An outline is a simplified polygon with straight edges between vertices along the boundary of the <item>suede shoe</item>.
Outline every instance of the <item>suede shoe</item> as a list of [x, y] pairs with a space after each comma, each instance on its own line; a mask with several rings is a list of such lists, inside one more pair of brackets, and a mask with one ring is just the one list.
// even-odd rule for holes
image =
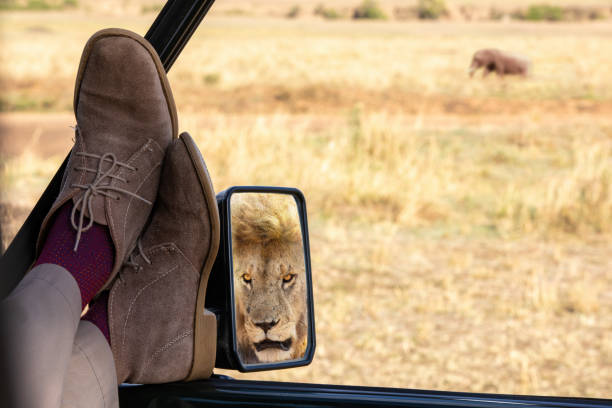
[[111, 288], [108, 304], [108, 315], [111, 343], [119, 382], [143, 383], [148, 384], [207, 378], [212, 374], [216, 353], [216, 317], [203, 307], [208, 279], [219, 245], [220, 224], [215, 195], [208, 172], [199, 150], [190, 136], [184, 132], [167, 150], [159, 192], [150, 222], [130, 258], [123, 267]]
[[61, 206], [72, 200], [71, 224], [77, 232], [74, 247], [76, 252], [82, 234], [95, 223], [107, 226], [115, 249], [114, 264], [109, 278], [100, 290], [108, 286], [133, 248], [149, 216], [157, 193], [162, 164], [166, 148], [177, 135], [178, 124], [175, 105], [164, 69], [155, 50], [143, 37], [123, 29], [105, 29], [94, 34], [87, 43], [82, 55], [76, 81], [74, 97], [74, 109], [76, 117], [75, 140], [63, 178], [60, 193], [42, 224], [37, 244], [39, 255], [54, 216]]

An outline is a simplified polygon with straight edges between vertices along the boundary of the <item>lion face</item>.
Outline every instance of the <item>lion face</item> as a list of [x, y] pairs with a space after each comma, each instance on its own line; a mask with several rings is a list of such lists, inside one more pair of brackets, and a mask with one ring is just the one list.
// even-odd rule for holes
[[306, 348], [307, 338], [306, 278], [302, 244], [301, 242], [285, 244], [252, 244], [242, 246], [234, 256], [234, 284], [236, 304], [236, 325], [239, 353], [244, 364], [267, 363], [290, 360], [302, 357]]

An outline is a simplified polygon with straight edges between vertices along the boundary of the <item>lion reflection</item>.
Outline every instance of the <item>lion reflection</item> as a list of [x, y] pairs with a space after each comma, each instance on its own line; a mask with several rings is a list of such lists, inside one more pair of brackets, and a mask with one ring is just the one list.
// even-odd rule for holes
[[290, 360], [302, 357], [306, 349], [307, 339], [306, 277], [300, 224], [296, 204], [292, 196], [280, 194], [250, 193], [242, 193], [231, 196], [231, 207], [232, 236], [238, 353], [244, 364], [267, 363]]

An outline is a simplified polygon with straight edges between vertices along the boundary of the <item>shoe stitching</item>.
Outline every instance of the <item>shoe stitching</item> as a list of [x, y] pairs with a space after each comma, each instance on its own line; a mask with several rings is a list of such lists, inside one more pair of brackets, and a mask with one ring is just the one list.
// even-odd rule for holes
[[193, 272], [198, 279], [201, 275], [197, 272], [198, 270], [189, 259], [183, 252], [175, 243], [171, 242], [170, 243], [162, 244], [163, 245], [172, 245], [174, 248], [188, 264], [191, 268], [191, 272]]
[[135, 303], [140, 295], [148, 288], [178, 268], [178, 264], [163, 274], [158, 277], [154, 280], [141, 288], [131, 302], [127, 312], [122, 331], [121, 356], [125, 347], [125, 339], [126, 335], [125, 334], [128, 322], [133, 308]]
[[[80, 133], [78, 122], [75, 126], [75, 139], [77, 134], [79, 139], [82, 145], [82, 151], [87, 151], [86, 145], [84, 140]], [[87, 174], [83, 172], [80, 172], [79, 181], [80, 184], [84, 183], [84, 178]], [[86, 158], [81, 156], [81, 163], [83, 167], [85, 167], [87, 163], [87, 162]], [[74, 154], [75, 158], [79, 157], [76, 153], [75, 151]]]
[[[115, 287], [111, 288], [108, 302], [109, 320], [109, 336], [111, 339], [111, 349], [113, 350], [113, 354], [115, 354], [116, 346], [115, 342], [113, 340], [113, 334], [114, 330], [112, 322], [114, 322], [113, 313], [113, 309], [115, 294], [114, 288]], [[117, 365], [121, 364], [122, 359], [115, 358]], [[121, 357], [120, 350], [116, 352], [120, 355], [118, 356]], [[119, 371], [118, 368], [117, 366], [117, 371]]]
[[144, 373], [148, 369], [149, 365], [162, 353], [170, 348], [176, 343], [188, 337], [193, 334], [193, 330], [189, 330], [181, 334], [180, 334], [170, 341], [161, 347], [156, 350], [149, 358], [145, 363], [142, 370]]
[[[146, 143], [133, 155], [129, 159], [127, 163], [131, 165], [135, 163], [142, 155], [145, 150], [153, 151], [148, 147], [153, 141], [152, 139], [148, 139]], [[126, 234], [127, 216], [129, 209], [131, 205], [132, 199], [130, 199], [127, 207], [123, 217], [124, 220], [123, 225], [123, 242], [127, 241], [126, 240]], [[150, 169], [152, 170], [146, 176], [138, 187], [134, 189], [135, 192], [139, 190], [142, 185], [148, 178], [154, 169]]]
[[177, 245], [173, 242], [166, 242], [164, 243], [158, 244], [154, 246], [150, 247], [146, 250], [149, 254], [153, 254], [157, 252], [162, 251], [165, 249], [170, 249], [179, 253], [179, 254], [187, 263], [191, 269], [191, 271], [195, 276], [195, 277], [199, 279], [201, 275], [198, 272], [198, 270], [189, 259]]
[[[155, 171], [161, 167], [161, 161], [159, 161], [153, 166], [148, 174], [144, 177], [142, 181], [134, 191], [139, 191], [140, 189], [149, 178]], [[124, 243], [126, 239], [127, 222], [129, 210], [130, 207], [132, 202], [131, 198], [126, 209], [124, 213], [123, 237]]]
[[[148, 254], [151, 258], [156, 254], [161, 252], [168, 251], [172, 252], [174, 251], [178, 251], [178, 249], [174, 243], [170, 242], [167, 243], [157, 244], [147, 248], [146, 249], [142, 248], [142, 253], [139, 255], [143, 255]], [[126, 261], [123, 265], [132, 266], [134, 265], [129, 264]], [[138, 249], [135, 247], [131, 255]], [[137, 264], [136, 262], [136, 266], [140, 266]]]
[[[152, 262], [146, 255], [147, 253], [151, 257], [155, 255], [156, 253], [166, 251], [177, 252], [188, 265], [188, 267], [198, 280], [201, 276], [198, 272], [198, 270], [188, 258], [174, 242], [166, 242], [148, 247], [147, 249], [142, 248], [142, 241], [141, 241], [140, 237], [136, 244], [141, 244], [141, 248], [135, 248], [128, 259], [124, 264], [125, 265], [132, 267], [138, 271], [142, 269], [143, 267], [135, 261], [135, 252], [138, 250], [141, 257], [150, 265]], [[119, 278], [121, 278], [120, 274]]]

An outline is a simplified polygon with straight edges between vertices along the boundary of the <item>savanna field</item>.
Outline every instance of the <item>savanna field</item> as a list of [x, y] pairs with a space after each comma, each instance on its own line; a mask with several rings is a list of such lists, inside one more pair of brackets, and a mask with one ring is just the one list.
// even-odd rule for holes
[[[311, 16], [285, 19], [290, 1], [251, 10], [238, 1], [222, 3], [218, 0], [168, 75], [179, 111], [180, 131], [189, 131], [199, 144], [217, 192], [236, 184], [295, 186], [304, 192], [308, 205], [318, 347], [312, 365], [301, 368], [252, 374], [218, 371], [238, 378], [482, 392], [583, 396], [612, 398], [612, 85], [612, 20], [588, 22], [462, 21], [451, 19], [436, 21], [356, 21], [344, 18], [329, 20]], [[72, 95], [80, 55], [87, 38], [98, 29], [117, 25], [144, 34], [156, 15], [153, 8], [144, 7], [124, 13], [91, 10], [86, 7], [60, 11], [0, 11], [0, 219], [5, 248], [70, 148], [72, 141]], [[489, 46], [527, 55], [534, 64], [529, 78], [467, 76], [472, 53]]]

